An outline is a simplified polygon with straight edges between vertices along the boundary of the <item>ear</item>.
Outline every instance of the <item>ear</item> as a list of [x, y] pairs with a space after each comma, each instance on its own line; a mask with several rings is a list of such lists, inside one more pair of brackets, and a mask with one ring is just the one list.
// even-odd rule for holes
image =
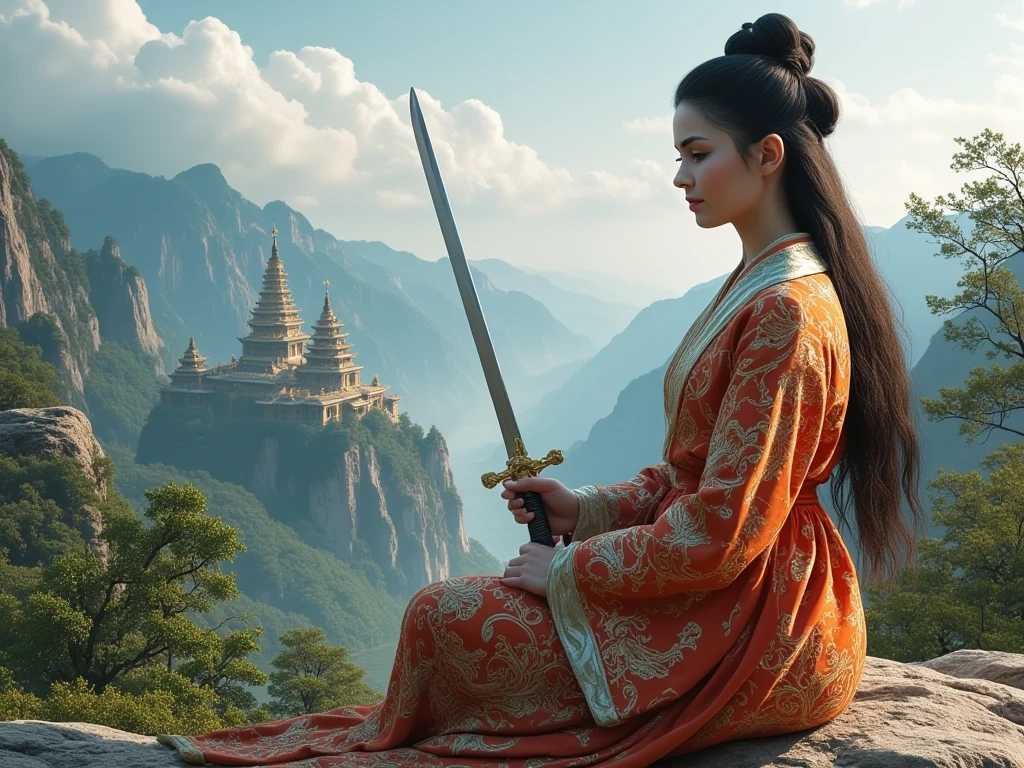
[[785, 146], [781, 137], [774, 133], [765, 137], [754, 147], [758, 163], [758, 169], [763, 176], [769, 176], [781, 167], [785, 154]]

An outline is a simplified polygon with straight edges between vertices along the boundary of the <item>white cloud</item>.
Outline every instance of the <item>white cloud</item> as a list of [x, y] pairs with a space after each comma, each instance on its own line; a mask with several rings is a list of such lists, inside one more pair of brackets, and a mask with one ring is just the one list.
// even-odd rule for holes
[[[261, 70], [239, 34], [212, 16], [190, 23], [179, 35], [162, 33], [147, 21], [135, 0], [0, 0], [0, 71], [19, 72], [18, 78], [0, 78], [0, 103], [5, 104], [3, 129], [8, 139], [37, 153], [92, 151], [114, 165], [170, 175], [199, 162], [216, 162], [233, 185], [255, 200], [341, 200], [391, 209], [422, 205], [423, 178], [408, 115], [408, 93], [390, 99], [373, 84], [358, 80], [353, 61], [333, 49], [318, 47], [273, 52]], [[476, 98], [445, 107], [425, 91], [418, 92], [450, 198], [525, 212], [545, 211], [577, 201], [617, 199], [623, 202], [641, 199], [652, 188], [642, 168], [638, 177], [603, 171], [576, 178], [506, 134], [499, 113]]]
[[[888, 2], [888, 0], [843, 0], [844, 5], [858, 10]], [[901, 10], [915, 2], [915, 0], [897, 0], [898, 8]]]
[[[857, 206], [866, 223], [889, 226], [905, 215], [904, 204], [912, 191], [929, 198], [958, 188], [966, 179], [949, 168], [952, 155], [958, 149], [953, 137], [976, 135], [986, 128], [1004, 133], [1009, 141], [1024, 142], [1024, 74], [1024, 44], [1011, 43], [1007, 53], [989, 53], [985, 62], [995, 69], [991, 97], [971, 101], [930, 97], [911, 87], [900, 88], [881, 101], [850, 90], [842, 80], [825, 78], [841, 98], [842, 118], [829, 145]], [[641, 134], [671, 132], [671, 117], [647, 117], [625, 121], [622, 127]], [[1015, 22], [1006, 25], [1016, 28]]]
[[625, 129], [632, 132], [646, 134], [659, 134], [670, 137], [672, 132], [672, 117], [670, 116], [656, 117], [636, 118], [626, 121], [622, 124]]
[[1002, 13], [995, 14], [997, 21], [1003, 26], [1009, 27], [1018, 31], [1024, 32], [1024, 9], [1023, 7], [1020, 17], [1016, 18], [1012, 18]]

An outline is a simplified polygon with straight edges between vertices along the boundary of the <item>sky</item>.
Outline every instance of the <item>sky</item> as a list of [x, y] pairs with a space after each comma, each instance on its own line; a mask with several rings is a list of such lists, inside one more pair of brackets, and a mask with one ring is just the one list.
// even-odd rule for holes
[[676, 295], [731, 268], [739, 259], [739, 242], [732, 228], [698, 229], [672, 181], [671, 97], [678, 80], [699, 62], [719, 54], [731, 32], [769, 10], [788, 14], [816, 40], [814, 71], [840, 93], [844, 114], [829, 144], [864, 224], [889, 227], [902, 219], [910, 192], [930, 197], [957, 189], [966, 179], [950, 170], [955, 136], [972, 136], [987, 127], [1024, 142], [1024, 2], [1018, 0], [820, 0], [699, 4], [673, 0], [538, 2], [260, 0], [0, 0], [0, 136], [23, 155], [94, 152], [110, 165], [170, 177], [201, 162], [217, 163], [231, 185], [260, 206], [279, 198], [340, 239], [377, 240], [432, 260], [446, 253], [409, 124], [408, 91], [416, 88], [468, 258], [500, 258], [523, 268], [596, 271]]

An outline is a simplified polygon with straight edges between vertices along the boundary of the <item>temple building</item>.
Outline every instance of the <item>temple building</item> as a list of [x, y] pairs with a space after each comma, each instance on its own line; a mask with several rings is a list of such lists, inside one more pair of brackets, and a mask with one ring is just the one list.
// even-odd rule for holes
[[340, 320], [335, 315], [326, 289], [322, 311], [311, 336], [302, 331], [302, 321], [292, 298], [277, 243], [277, 227], [272, 230], [272, 250], [266, 268], [259, 298], [248, 322], [250, 333], [241, 339], [242, 353], [239, 359], [232, 358], [230, 363], [207, 367], [192, 337], [168, 384], [161, 389], [161, 405], [184, 408], [208, 408], [219, 414], [323, 425], [347, 412], [359, 416], [376, 407], [397, 420], [399, 396], [384, 394], [390, 387], [380, 384], [376, 374], [369, 385], [360, 381], [361, 366], [356, 364]]

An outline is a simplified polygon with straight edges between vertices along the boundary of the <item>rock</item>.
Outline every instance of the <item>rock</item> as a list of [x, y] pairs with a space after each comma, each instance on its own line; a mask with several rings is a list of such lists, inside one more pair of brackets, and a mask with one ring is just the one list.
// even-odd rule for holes
[[70, 395], [76, 403], [84, 405], [84, 379], [88, 372], [87, 355], [99, 349], [100, 339], [98, 322], [79, 281], [69, 279], [58, 257], [71, 253], [70, 241], [52, 225], [53, 215], [34, 198], [28, 177], [16, 155], [0, 142], [0, 327], [18, 326], [39, 313], [52, 319], [61, 340], [61, 349], [44, 349], [43, 359], [54, 365], [60, 378], [69, 388]]
[[107, 492], [105, 480], [95, 462], [105, 455], [94, 435], [90, 421], [82, 411], [68, 406], [58, 406], [38, 409], [15, 409], [0, 411], [0, 453], [13, 456], [33, 456], [39, 458], [63, 456], [75, 459], [85, 475], [95, 483], [98, 494], [105, 499]]
[[[662, 768], [733, 768], [790, 767], [815, 768], [829, 766], [888, 768], [919, 766], [1024, 766], [1024, 691], [990, 680], [954, 677], [920, 665], [907, 664], [869, 657], [858, 692], [849, 708], [835, 720], [805, 733], [733, 742], [657, 764]], [[1019, 675], [1024, 671], [1024, 655], [1010, 655]], [[992, 668], [978, 663], [979, 672]]]
[[129, 265], [122, 259], [116, 239], [107, 236], [100, 252], [91, 251], [85, 255], [90, 288], [89, 298], [98, 318], [100, 330], [104, 339], [136, 344], [153, 358], [155, 371], [159, 375], [165, 374], [160, 354], [164, 351], [164, 343], [156, 331], [151, 314], [147, 288], [139, 270]]
[[964, 649], [927, 661], [917, 664], [957, 678], [979, 678], [999, 683], [1024, 690], [1024, 665], [1021, 661], [1023, 655], [1003, 652]]
[[177, 768], [188, 765], [173, 750], [156, 742], [154, 737], [138, 735], [107, 727], [84, 723], [52, 723], [28, 720], [0, 724], [0, 768]]
[[[733, 742], [658, 763], [656, 768], [794, 768], [815, 768], [840, 765], [846, 768], [875, 768], [925, 766], [1024, 766], [1024, 690], [985, 679], [944, 674], [930, 666], [1019, 680], [1024, 673], [1024, 655], [972, 651], [953, 654], [921, 664], [905, 664], [869, 657], [858, 695], [846, 712], [828, 724], [802, 733]], [[97, 726], [77, 723], [54, 724], [31, 721], [0, 723], [0, 767], [9, 768], [179, 768], [187, 764], [172, 750], [156, 743], [155, 739]]]
[[[0, 454], [44, 458], [63, 456], [72, 458], [79, 464], [85, 476], [94, 482], [98, 496], [105, 501], [107, 494], [106, 480], [96, 461], [105, 455], [93, 432], [91, 424], [85, 414], [73, 407], [60, 406], [40, 409], [15, 409], [0, 411]], [[99, 510], [88, 506], [85, 510], [88, 519], [87, 528], [82, 533], [92, 547], [105, 559], [107, 555], [106, 543], [99, 538], [102, 528], [102, 520]]]

